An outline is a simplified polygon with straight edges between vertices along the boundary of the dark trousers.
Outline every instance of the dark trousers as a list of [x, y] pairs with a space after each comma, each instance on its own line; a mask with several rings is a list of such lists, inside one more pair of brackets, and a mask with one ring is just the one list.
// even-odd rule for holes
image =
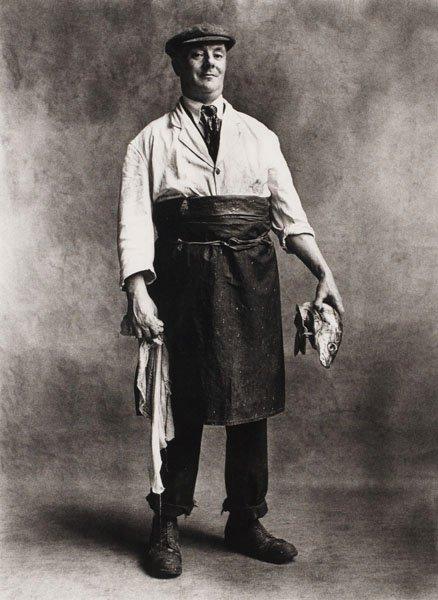
[[[226, 437], [225, 484], [227, 496], [223, 504], [223, 509], [242, 519], [254, 519], [263, 517], [268, 512], [265, 499], [268, 484], [267, 437], [267, 419], [226, 427]], [[179, 426], [175, 422], [175, 437], [162, 452], [163, 463], [161, 473], [165, 490], [161, 496], [151, 493], [146, 497], [153, 510], [170, 517], [190, 514], [194, 506], [194, 491], [198, 469], [203, 423], [187, 423]]]

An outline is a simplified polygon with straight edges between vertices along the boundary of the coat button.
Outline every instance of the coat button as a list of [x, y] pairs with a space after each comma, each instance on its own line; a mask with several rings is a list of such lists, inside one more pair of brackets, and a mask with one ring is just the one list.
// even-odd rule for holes
[[215, 171], [216, 174], [220, 174], [221, 170], [218, 168], [216, 168]]

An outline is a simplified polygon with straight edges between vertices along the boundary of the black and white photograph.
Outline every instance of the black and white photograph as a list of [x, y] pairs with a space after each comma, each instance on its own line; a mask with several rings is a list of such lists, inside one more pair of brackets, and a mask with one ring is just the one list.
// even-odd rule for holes
[[0, 598], [12, 600], [431, 600], [438, 596], [438, 335], [436, 305], [438, 301], [438, 0], [3, 0], [0, 7], [1, 381]]

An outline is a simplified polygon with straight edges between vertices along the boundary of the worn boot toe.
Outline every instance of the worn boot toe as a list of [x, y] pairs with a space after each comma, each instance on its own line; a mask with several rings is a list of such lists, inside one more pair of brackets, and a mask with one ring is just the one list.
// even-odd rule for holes
[[182, 565], [181, 554], [169, 548], [160, 548], [154, 547], [149, 549], [147, 560], [148, 567], [150, 574], [158, 578], [171, 578], [179, 576], [182, 572]]
[[232, 550], [263, 561], [278, 564], [290, 563], [298, 553], [294, 545], [280, 538], [276, 538], [265, 529], [258, 519], [249, 523], [240, 524], [229, 518], [225, 530], [225, 540], [226, 546]]

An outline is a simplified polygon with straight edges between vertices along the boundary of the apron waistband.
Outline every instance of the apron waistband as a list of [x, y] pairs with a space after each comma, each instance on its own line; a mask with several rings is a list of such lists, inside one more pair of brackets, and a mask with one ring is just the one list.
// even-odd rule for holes
[[202, 243], [216, 245], [228, 245], [229, 247], [242, 249], [256, 245], [268, 239], [267, 235], [271, 227], [269, 198], [256, 196], [195, 196], [193, 197], [180, 197], [159, 202], [154, 205], [154, 222], [156, 226], [159, 240], [171, 243], [183, 244], [190, 243]]
[[257, 196], [192, 196], [190, 197], [178, 197], [166, 200], [160, 201], [154, 204], [154, 218], [165, 221], [189, 221], [193, 222], [204, 221], [219, 220], [231, 218], [243, 219], [247, 218], [251, 220], [257, 219], [262, 220], [269, 218], [270, 210], [270, 198]]
[[176, 240], [167, 240], [168, 243], [176, 245], [179, 251], [186, 245], [197, 245], [220, 246], [226, 246], [236, 251], [249, 249], [261, 243], [265, 243], [272, 246], [272, 241], [269, 236], [269, 232], [266, 232], [252, 239], [240, 239], [235, 237], [231, 237], [225, 240], [197, 241], [193, 241], [183, 240], [179, 238]]

